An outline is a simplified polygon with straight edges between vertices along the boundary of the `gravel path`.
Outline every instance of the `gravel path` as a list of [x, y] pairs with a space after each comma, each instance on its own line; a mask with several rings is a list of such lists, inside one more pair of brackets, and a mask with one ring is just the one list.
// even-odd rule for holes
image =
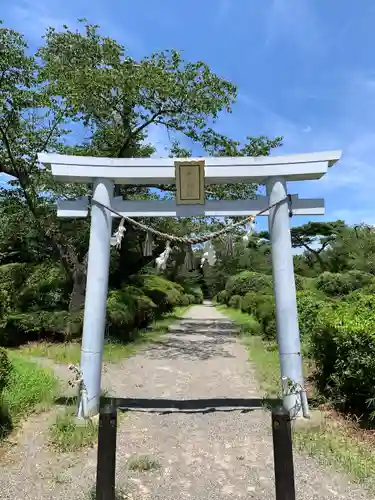
[[[220, 313], [208, 304], [191, 308], [177, 327], [161, 341], [149, 346], [132, 358], [119, 365], [108, 365], [103, 376], [103, 385], [119, 398], [142, 398], [142, 411], [130, 411], [119, 425], [117, 455], [117, 482], [119, 487], [123, 487], [131, 499], [192, 500], [274, 499], [273, 460], [269, 414], [262, 410], [252, 411], [230, 410], [226, 407], [212, 413], [210, 398], [258, 398], [259, 394], [252, 367], [247, 360], [247, 352], [235, 336], [231, 323]], [[88, 450], [76, 455], [67, 454], [57, 455], [48, 450], [42, 432], [35, 432], [37, 428], [46, 429], [38, 415], [29, 421], [20, 435], [11, 460], [0, 465], [0, 499], [84, 499], [95, 479], [96, 449]], [[309, 458], [295, 456], [297, 495], [298, 500], [329, 500], [334, 499], [369, 500], [373, 496], [360, 487], [352, 484], [344, 477], [331, 471], [326, 471]], [[183, 411], [162, 411], [155, 409], [155, 399], [168, 399], [165, 410], [170, 409], [174, 400], [206, 399], [199, 405], [207, 411], [197, 411], [197, 401]], [[128, 469], [129, 458], [146, 454], [160, 466], [148, 472], [136, 472]]]

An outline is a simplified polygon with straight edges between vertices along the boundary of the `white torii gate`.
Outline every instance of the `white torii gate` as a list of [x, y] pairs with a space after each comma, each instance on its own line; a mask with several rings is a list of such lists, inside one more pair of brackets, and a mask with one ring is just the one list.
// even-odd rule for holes
[[[129, 158], [119, 159], [100, 157], [74, 156], [43, 153], [38, 155], [39, 161], [52, 169], [52, 175], [61, 182], [93, 184], [92, 199], [115, 210], [123, 216], [136, 217], [248, 216], [254, 215], [272, 205], [279, 203], [261, 215], [268, 215], [272, 247], [272, 261], [278, 344], [281, 376], [303, 386], [302, 362], [298, 321], [288, 203], [284, 202], [287, 197], [287, 181], [295, 181], [320, 179], [341, 156], [340, 150], [315, 153], [269, 157], [217, 157], [177, 159], [173, 158]], [[81, 357], [81, 369], [87, 392], [87, 411], [90, 416], [98, 413], [101, 382], [102, 356], [104, 344], [112, 220], [113, 213], [93, 202], [91, 209], [91, 223]], [[204, 184], [220, 184], [253, 183], [266, 185], [267, 195], [248, 200], [214, 201], [196, 200], [196, 204], [181, 204], [173, 200], [141, 200], [131, 201], [113, 196], [115, 184], [141, 185], [176, 184], [176, 164], [192, 162], [203, 166]], [[324, 215], [324, 199], [300, 199], [294, 194], [291, 198], [293, 215]], [[58, 217], [84, 217], [88, 215], [89, 202], [86, 197], [78, 200], [58, 202]], [[284, 398], [284, 406], [289, 410], [301, 407], [299, 395], [293, 394]]]

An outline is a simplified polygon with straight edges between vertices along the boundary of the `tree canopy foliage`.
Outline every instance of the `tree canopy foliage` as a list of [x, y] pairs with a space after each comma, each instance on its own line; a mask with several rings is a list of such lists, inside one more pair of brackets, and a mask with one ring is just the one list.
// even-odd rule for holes
[[[62, 220], [57, 218], [55, 205], [56, 199], [72, 199], [90, 192], [91, 186], [72, 184], [60, 184], [53, 179], [49, 168], [42, 168], [37, 159], [38, 152], [45, 152], [116, 157], [145, 157], [155, 154], [155, 146], [147, 139], [150, 127], [159, 127], [171, 135], [170, 156], [190, 156], [195, 148], [207, 155], [266, 155], [281, 144], [281, 138], [248, 137], [243, 141], [225, 136], [215, 128], [221, 114], [230, 113], [237, 96], [237, 88], [233, 83], [217, 75], [203, 61], [185, 61], [177, 50], [168, 50], [154, 53], [137, 60], [130, 56], [125, 46], [102, 33], [99, 27], [82, 20], [74, 31], [66, 26], [60, 31], [51, 28], [46, 31], [43, 44], [34, 52], [30, 50], [23, 34], [0, 25], [0, 171], [13, 179], [3, 186], [0, 201], [1, 226], [0, 243], [0, 267], [3, 271], [4, 291], [8, 296], [2, 320], [6, 326], [6, 311], [27, 312], [30, 302], [11, 304], [11, 281], [16, 277], [24, 285], [38, 270], [35, 266], [49, 264], [51, 269], [58, 269], [60, 280], [57, 288], [65, 292], [53, 301], [53, 307], [34, 298], [40, 309], [67, 310], [74, 315], [81, 310], [84, 300], [89, 229], [89, 220]], [[144, 257], [142, 252], [143, 234], [128, 226], [121, 250], [111, 255], [110, 287], [118, 289], [131, 282], [137, 274], [152, 272], [152, 261], [163, 249], [163, 242], [156, 242], [152, 256]], [[181, 235], [208, 231], [224, 222], [216, 220], [187, 219], [183, 220], [156, 218], [149, 222], [160, 230]], [[116, 186], [117, 193], [126, 199], [153, 198], [160, 196], [173, 196], [173, 186]], [[206, 193], [207, 198], [247, 198], [255, 195], [256, 185], [210, 186]], [[182, 252], [175, 248], [175, 263], [168, 271], [170, 277], [181, 281], [183, 274]], [[52, 272], [50, 286], [57, 286], [56, 273]], [[199, 281], [200, 275], [196, 272], [195, 281]]]

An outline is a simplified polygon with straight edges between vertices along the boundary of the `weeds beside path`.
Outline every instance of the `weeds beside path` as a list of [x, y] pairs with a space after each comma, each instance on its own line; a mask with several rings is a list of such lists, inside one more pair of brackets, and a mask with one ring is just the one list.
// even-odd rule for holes
[[[318, 460], [322, 465], [333, 467], [349, 474], [353, 480], [364, 484], [375, 491], [375, 439], [366, 440], [366, 436], [352, 422], [346, 421], [342, 418], [337, 419], [335, 413], [320, 409], [314, 409], [312, 413], [312, 420], [294, 427], [294, 444], [298, 450]], [[249, 335], [253, 319], [247, 314], [235, 309], [219, 306], [219, 309], [241, 327], [243, 334], [242, 339], [248, 350], [250, 360], [254, 366], [259, 383], [261, 388], [268, 397], [277, 396], [279, 392], [280, 381], [278, 352], [274, 345], [264, 341], [258, 336]], [[310, 375], [305, 371], [310, 365], [304, 364], [305, 375]]]
[[[49, 491], [54, 491], [62, 485], [69, 489], [74, 480], [69, 474], [69, 470], [77, 466], [81, 460], [85, 461], [97, 440], [97, 428], [96, 424], [76, 425], [72, 403], [72, 391], [67, 389], [67, 382], [71, 375], [68, 369], [68, 363], [79, 361], [80, 344], [63, 345], [42, 343], [9, 351], [14, 368], [9, 389], [5, 390], [4, 397], [13, 425], [8, 425], [6, 432], [14, 431], [3, 444], [0, 453], [1, 462], [0, 469], [1, 480], [0, 491], [0, 498], [51, 498]], [[113, 367], [110, 372], [104, 366], [103, 385], [109, 387], [113, 384], [113, 376], [118, 376], [121, 371], [122, 362], [150, 343], [161, 341], [169, 326], [178, 320], [189, 307], [181, 307], [152, 324], [151, 328], [143, 332], [132, 344], [106, 344], [104, 360]], [[56, 405], [57, 397], [62, 394], [67, 395], [67, 406]], [[38, 483], [42, 483], [43, 495], [38, 495]], [[30, 489], [28, 485], [36, 483], [36, 489]], [[9, 493], [4, 485], [9, 485]]]
[[[107, 340], [104, 347], [103, 358], [103, 363], [116, 363], [135, 354], [137, 350], [148, 343], [159, 339], [161, 335], [165, 334], [171, 324], [175, 322], [188, 310], [189, 306], [175, 308], [173, 312], [167, 314], [162, 318], [154, 321], [146, 330], [138, 332], [133, 341], [129, 342], [116, 341], [111, 339]], [[41, 342], [36, 343], [31, 343], [16, 350], [18, 354], [26, 357], [39, 358], [47, 358], [58, 364], [78, 364], [80, 360], [81, 350], [81, 346], [80, 342], [53, 343]]]

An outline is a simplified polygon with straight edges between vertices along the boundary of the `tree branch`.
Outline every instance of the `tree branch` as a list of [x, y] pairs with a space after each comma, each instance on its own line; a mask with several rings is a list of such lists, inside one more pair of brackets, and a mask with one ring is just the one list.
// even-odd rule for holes
[[164, 112], [161, 108], [159, 111], [155, 113], [147, 120], [141, 125], [134, 130], [135, 131], [130, 132], [127, 138], [124, 143], [121, 147], [118, 154], [119, 157], [123, 157], [124, 154], [131, 140], [135, 137], [143, 130], [149, 126], [150, 124], [154, 122], [157, 117], [161, 115]]

